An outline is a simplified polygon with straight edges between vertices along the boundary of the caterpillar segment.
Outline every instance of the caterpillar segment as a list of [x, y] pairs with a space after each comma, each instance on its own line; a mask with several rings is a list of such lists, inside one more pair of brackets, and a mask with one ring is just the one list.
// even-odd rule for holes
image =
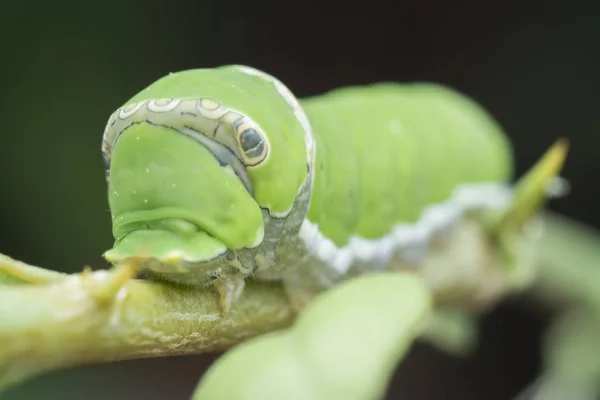
[[[300, 101], [278, 79], [248, 66], [232, 66], [184, 71], [163, 77], [133, 97], [109, 117], [102, 141], [115, 243], [104, 255], [113, 264], [132, 258], [144, 258], [141, 268], [147, 276], [193, 286], [214, 285], [225, 313], [242, 294], [246, 279], [282, 281], [295, 308], [300, 311], [314, 295], [351, 276], [387, 269], [412, 268], [418, 271], [433, 254], [446, 257], [465, 243], [483, 248], [502, 235], [494, 234], [516, 215], [527, 220], [541, 204], [514, 200], [525, 196], [542, 198], [538, 179], [532, 190], [513, 191], [511, 147], [497, 123], [476, 103], [451, 89], [427, 83], [405, 85], [386, 83], [340, 89]], [[525, 214], [509, 211], [533, 203]], [[558, 173], [560, 161], [545, 177]], [[466, 262], [455, 256], [458, 264]]]

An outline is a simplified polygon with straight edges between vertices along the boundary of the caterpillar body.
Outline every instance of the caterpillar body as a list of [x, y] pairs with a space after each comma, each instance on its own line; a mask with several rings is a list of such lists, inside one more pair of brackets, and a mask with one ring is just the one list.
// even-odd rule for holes
[[144, 257], [142, 268], [150, 275], [187, 285], [215, 285], [220, 292], [222, 305], [227, 309], [240, 294], [245, 279], [278, 280], [313, 291], [323, 289], [353, 275], [406, 265], [418, 265], [432, 246], [465, 219], [509, 209], [513, 198], [511, 145], [499, 126], [483, 108], [459, 92], [436, 84], [422, 83], [405, 84], [385, 83], [339, 89], [299, 101], [280, 80], [253, 68], [235, 65], [209, 69], [188, 70], [163, 77], [133, 97], [110, 116], [103, 135], [102, 150], [106, 167], [115, 246], [104, 254], [113, 264], [134, 257]]

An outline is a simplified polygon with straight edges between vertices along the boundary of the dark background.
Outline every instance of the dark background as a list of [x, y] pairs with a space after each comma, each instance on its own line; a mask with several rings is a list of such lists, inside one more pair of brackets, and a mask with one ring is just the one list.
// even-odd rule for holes
[[[600, 31], [598, 24], [600, 7], [596, 1], [501, 0], [360, 2], [234, 2], [178, 0], [168, 1], [48, 1], [14, 2], [0, 1], [0, 121], [0, 252], [33, 264], [66, 271], [79, 271], [84, 265], [105, 268], [101, 255], [112, 243], [100, 147], [101, 135], [109, 114], [132, 95], [156, 79], [172, 71], [234, 63], [251, 65], [279, 77], [299, 97], [317, 94], [339, 86], [389, 80], [402, 81], [425, 80], [448, 84], [474, 97], [502, 123], [515, 146], [518, 174], [529, 168], [560, 135], [570, 138], [572, 147], [564, 174], [574, 187], [569, 197], [553, 204], [553, 210], [600, 228], [600, 216], [596, 211], [599, 155]], [[520, 299], [503, 304], [483, 319], [480, 352], [464, 361], [455, 359], [419, 344], [399, 370], [391, 389], [391, 398], [423, 400], [434, 399], [510, 399], [537, 374], [539, 366], [539, 341], [548, 316]], [[49, 374], [29, 382], [7, 393], [2, 399], [186, 399], [215, 355], [208, 355], [102, 365]]]

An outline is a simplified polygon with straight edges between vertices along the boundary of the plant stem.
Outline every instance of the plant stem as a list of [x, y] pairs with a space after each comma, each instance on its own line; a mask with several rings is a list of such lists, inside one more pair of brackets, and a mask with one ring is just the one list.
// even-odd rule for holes
[[109, 271], [83, 272], [45, 285], [0, 286], [0, 390], [46, 371], [78, 365], [150, 357], [190, 354], [221, 350], [252, 336], [288, 326], [294, 320], [294, 315], [281, 288], [271, 285], [250, 283], [236, 306], [225, 317], [220, 314], [217, 298], [211, 290], [176, 287], [162, 283], [131, 279], [135, 272], [130, 266], [120, 266]]
[[[227, 314], [221, 315], [217, 294], [212, 290], [180, 286], [134, 279], [138, 267], [131, 264], [117, 266], [108, 271], [84, 271], [79, 274], [67, 275], [28, 265], [0, 254], [0, 390], [47, 371], [87, 364], [151, 357], [194, 354], [226, 349], [250, 337], [289, 326], [296, 318], [280, 284], [248, 282], [242, 296]], [[416, 270], [433, 293], [436, 309], [448, 308], [475, 314], [483, 312], [512, 291], [509, 278], [510, 271], [501, 262], [496, 249], [490, 247], [481, 228], [472, 223], [465, 223], [449, 236], [444, 245], [433, 248]], [[547, 237], [541, 243], [541, 253], [548, 252], [548, 243], [560, 250], [560, 245], [552, 242], [565, 227], [551, 225]], [[571, 281], [551, 278], [553, 293], [569, 291]]]

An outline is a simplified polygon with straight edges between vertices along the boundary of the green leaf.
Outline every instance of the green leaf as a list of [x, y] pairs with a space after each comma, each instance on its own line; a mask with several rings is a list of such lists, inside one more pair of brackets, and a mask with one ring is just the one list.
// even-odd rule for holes
[[272, 333], [247, 341], [235, 347], [219, 359], [202, 379], [194, 395], [194, 399], [237, 399], [241, 400], [298, 399], [357, 400], [378, 398], [384, 394], [390, 378], [398, 362], [406, 353], [417, 336], [421, 333], [425, 320], [430, 314], [432, 303], [430, 292], [423, 281], [411, 273], [387, 272], [358, 277], [321, 294], [299, 317], [294, 325], [289, 329]]
[[538, 275], [531, 294], [545, 306], [553, 309], [558, 315], [545, 336], [543, 347], [543, 372], [538, 379], [519, 395], [518, 400], [552, 399], [597, 399], [600, 394], [600, 335], [600, 233], [583, 224], [555, 214], [548, 214], [546, 220], [546, 229], [540, 246]]
[[600, 232], [590, 227], [565, 217], [555, 214], [549, 214], [546, 219], [546, 227], [543, 239], [540, 246], [538, 275], [533, 290], [534, 295], [549, 305], [556, 304], [584, 304], [600, 311]]

